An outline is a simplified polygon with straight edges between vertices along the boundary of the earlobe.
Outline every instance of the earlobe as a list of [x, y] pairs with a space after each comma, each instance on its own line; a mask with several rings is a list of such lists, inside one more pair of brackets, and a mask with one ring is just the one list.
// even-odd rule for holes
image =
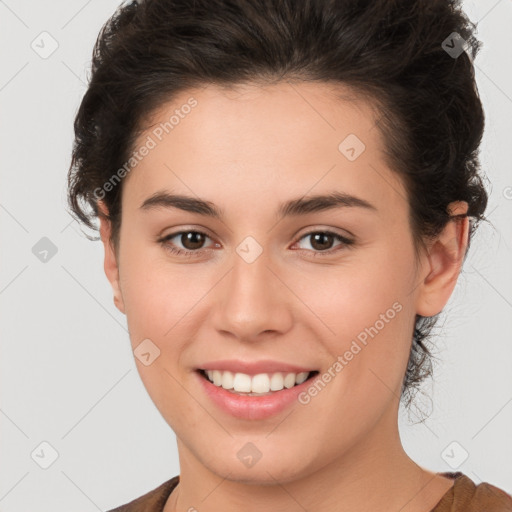
[[429, 317], [440, 313], [448, 301], [455, 287], [467, 249], [469, 232], [469, 219], [466, 215], [468, 206], [463, 200], [449, 204], [449, 212], [452, 217], [438, 237], [430, 244], [426, 258], [425, 269], [417, 298], [416, 313], [422, 316]]
[[125, 311], [119, 279], [119, 269], [115, 251], [111, 239], [111, 223], [108, 217], [108, 209], [102, 201], [98, 201], [98, 207], [103, 216], [99, 215], [100, 229], [100, 234], [102, 242], [104, 246], [105, 253], [104, 262], [104, 271], [112, 287], [114, 297], [113, 298], [115, 306], [123, 313], [125, 313]]

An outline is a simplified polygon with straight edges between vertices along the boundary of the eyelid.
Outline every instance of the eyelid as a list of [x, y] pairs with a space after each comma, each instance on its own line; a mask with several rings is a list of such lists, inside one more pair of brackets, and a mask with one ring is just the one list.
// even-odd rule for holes
[[[166, 238], [170, 236], [175, 236], [178, 234], [189, 232], [196, 232], [201, 233], [211, 238], [215, 238], [208, 229], [202, 226], [195, 225], [186, 226], [188, 225], [180, 225], [175, 227], [167, 227], [159, 232], [157, 236], [158, 239]], [[166, 232], [169, 231], [167, 234], [161, 234]], [[171, 231], [175, 229], [178, 231]]]
[[303, 237], [310, 234], [315, 233], [328, 233], [339, 236], [346, 239], [350, 239], [355, 242], [356, 236], [349, 231], [345, 229], [341, 230], [341, 228], [326, 227], [318, 226], [314, 226], [310, 228], [304, 228], [309, 230], [307, 231], [296, 235], [297, 240], [299, 240]]

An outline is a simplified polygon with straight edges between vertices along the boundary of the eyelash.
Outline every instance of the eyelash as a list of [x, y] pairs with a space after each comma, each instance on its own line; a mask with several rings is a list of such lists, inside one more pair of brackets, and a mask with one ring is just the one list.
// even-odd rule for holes
[[[196, 233], [204, 236], [210, 238], [206, 233], [196, 230], [185, 230], [172, 233], [158, 240], [158, 241], [165, 249], [173, 254], [188, 257], [200, 256], [207, 249], [187, 250], [180, 249], [169, 245], [168, 241], [176, 236], [187, 233]], [[297, 242], [308, 236], [315, 234], [324, 234], [331, 235], [338, 241], [342, 242], [343, 246], [348, 247], [353, 245], [355, 241], [328, 230], [316, 230], [303, 234], [297, 241]], [[329, 256], [340, 250], [339, 246], [336, 248], [324, 251], [313, 251], [305, 249], [300, 249], [299, 251], [313, 252], [313, 257], [324, 256]]]

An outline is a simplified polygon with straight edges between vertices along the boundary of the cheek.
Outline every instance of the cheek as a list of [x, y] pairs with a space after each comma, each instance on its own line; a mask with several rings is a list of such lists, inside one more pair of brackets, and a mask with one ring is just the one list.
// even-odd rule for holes
[[316, 289], [311, 282], [310, 291], [307, 296], [323, 311], [335, 327], [336, 334], [345, 337], [346, 334], [355, 335], [357, 329], [362, 330], [375, 324], [383, 314], [386, 326], [391, 324], [385, 321], [406, 316], [396, 314], [398, 309], [404, 308], [413, 301], [412, 286], [412, 264], [407, 252], [395, 255], [390, 248], [383, 247], [379, 251], [375, 250], [361, 258], [358, 262], [350, 262], [337, 268], [333, 267], [325, 279], [320, 278], [316, 283]]
[[408, 359], [415, 316], [412, 288], [413, 265], [412, 254], [407, 247], [397, 253], [390, 247], [386, 247], [371, 256], [371, 261], [363, 262], [359, 265], [350, 265], [350, 271], [340, 268], [337, 272], [333, 272], [332, 279], [324, 282], [321, 290], [317, 288], [313, 300], [316, 306], [318, 314], [330, 328], [334, 335], [325, 337], [328, 352], [333, 356], [333, 364], [338, 356], [342, 357], [342, 369], [338, 366], [338, 373], [343, 375], [344, 387], [351, 392], [359, 394], [370, 386], [382, 386], [379, 382], [379, 378], [391, 389], [399, 389]]
[[[182, 357], [187, 348], [187, 339], [193, 336], [188, 320], [192, 318], [194, 304], [198, 302], [202, 295], [190, 266], [184, 265], [181, 271], [178, 265], [170, 265], [169, 262], [133, 246], [130, 251], [127, 246], [122, 263], [122, 290], [132, 350], [137, 351], [137, 347], [148, 338], [159, 349], [159, 355], [147, 366], [140, 361], [135, 354], [136, 366], [142, 381], [153, 401], [171, 425], [178, 423], [182, 417], [193, 419], [194, 405], [183, 392], [181, 382], [184, 376], [181, 372]], [[171, 402], [173, 407], [168, 407]]]
[[[186, 323], [186, 316], [201, 296], [201, 279], [193, 269], [192, 265], [171, 263], [162, 250], [147, 249], [131, 246], [126, 246], [122, 261], [121, 273], [122, 291], [128, 325], [132, 336], [154, 337], [160, 339], [172, 335], [173, 326], [183, 318]], [[137, 342], [133, 338], [132, 343]]]

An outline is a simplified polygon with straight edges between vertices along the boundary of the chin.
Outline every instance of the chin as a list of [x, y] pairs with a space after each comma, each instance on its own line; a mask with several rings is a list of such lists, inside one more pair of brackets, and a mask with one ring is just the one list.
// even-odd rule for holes
[[[206, 461], [202, 461], [203, 465], [220, 477], [229, 481], [250, 485], [264, 485], [275, 486], [276, 482], [283, 483], [291, 482], [301, 478], [307, 476], [309, 467], [305, 461], [303, 453], [288, 451], [288, 455], [284, 457], [278, 454], [273, 450], [269, 448], [270, 456], [266, 457], [263, 452], [260, 459], [250, 465], [241, 461], [238, 454], [239, 450], [234, 451], [229, 457], [214, 456], [213, 458]], [[300, 466], [296, 465], [298, 461], [302, 462]]]

